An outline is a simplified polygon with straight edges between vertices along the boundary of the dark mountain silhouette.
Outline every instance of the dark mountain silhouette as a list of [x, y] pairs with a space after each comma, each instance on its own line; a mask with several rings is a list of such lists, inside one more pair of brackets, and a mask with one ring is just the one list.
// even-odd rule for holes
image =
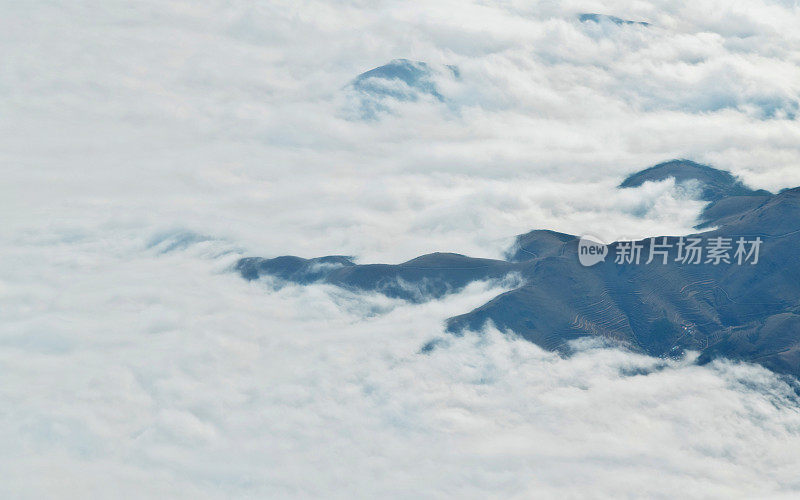
[[295, 283], [304, 284], [323, 282], [361, 291], [378, 292], [390, 297], [419, 302], [441, 297], [449, 293], [460, 291], [469, 283], [480, 280], [502, 279], [511, 272], [523, 270], [524, 266], [499, 260], [473, 258], [453, 253], [434, 253], [419, 257], [398, 265], [373, 264], [357, 265], [345, 257], [327, 257], [312, 259], [303, 259], [296, 257], [279, 257], [274, 259], [244, 258], [237, 263], [237, 270], [247, 279], [252, 280], [264, 275], [270, 275]]
[[[703, 215], [715, 228], [686, 237], [664, 236], [641, 240], [641, 263], [615, 263], [615, 257], [628, 242], [610, 243], [608, 259], [592, 267], [583, 267], [578, 260], [578, 236], [539, 230], [519, 236], [504, 260], [479, 259], [444, 253], [426, 255], [398, 265], [356, 265], [350, 258], [333, 256], [316, 259], [281, 257], [274, 259], [245, 258], [236, 267], [247, 280], [269, 275], [295, 283], [325, 282], [353, 290], [374, 292], [418, 302], [461, 290], [472, 281], [501, 279], [510, 273], [519, 274], [521, 286], [496, 297], [479, 308], [448, 320], [448, 329], [456, 334], [466, 329], [479, 330], [489, 323], [552, 350], [569, 351], [567, 341], [586, 336], [599, 336], [633, 350], [656, 356], [677, 356], [686, 350], [701, 351], [701, 362], [720, 357], [757, 362], [777, 372], [800, 376], [800, 239], [800, 187], [776, 194], [750, 190], [728, 173], [684, 160], [674, 160], [634, 174], [622, 183], [623, 189], [673, 177], [679, 182], [695, 182], [701, 197], [711, 202]], [[728, 238], [730, 263], [709, 261], [706, 251], [698, 264], [681, 261], [678, 246], [692, 238], [700, 238], [706, 247], [716, 238]], [[760, 238], [758, 262], [753, 265], [754, 255], [738, 263], [736, 252], [739, 238], [749, 244]], [[648, 263], [652, 243], [659, 244], [652, 250], [666, 250], [666, 256], [655, 252], [653, 261]]]

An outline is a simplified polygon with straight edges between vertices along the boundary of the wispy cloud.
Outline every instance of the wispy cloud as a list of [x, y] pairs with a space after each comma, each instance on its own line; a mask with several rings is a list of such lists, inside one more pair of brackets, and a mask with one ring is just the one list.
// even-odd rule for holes
[[[272, 290], [240, 279], [228, 269], [241, 252], [266, 256], [346, 254], [369, 261], [399, 262], [432, 250], [499, 257], [515, 235], [535, 228], [632, 235], [689, 231], [701, 207], [668, 182], [620, 192], [615, 187], [628, 173], [669, 158], [686, 157], [729, 169], [754, 187], [775, 190], [800, 184], [800, 129], [797, 113], [800, 12], [795, 2], [757, 1], [722, 6], [717, 2], [424, 2], [131, 2], [120, 0], [60, 4], [38, 1], [4, 2], [0, 30], [0, 156], [4, 181], [0, 185], [0, 393], [1, 491], [7, 496], [165, 495], [190, 497], [363, 495], [502, 496], [538, 491], [544, 496], [658, 494], [680, 485], [682, 494], [785, 493], [796, 490], [798, 419], [791, 388], [761, 368], [727, 364], [703, 367], [590, 348], [567, 360], [496, 333], [452, 339], [427, 355], [418, 351], [441, 334], [443, 319], [486, 301], [498, 292], [479, 284], [449, 299], [416, 306], [319, 287]], [[347, 86], [357, 75], [398, 58], [459, 67], [459, 78], [433, 77], [440, 97], [387, 103], [390, 111], [369, 122], [350, 119]], [[581, 23], [584, 11], [650, 22], [650, 26]]]

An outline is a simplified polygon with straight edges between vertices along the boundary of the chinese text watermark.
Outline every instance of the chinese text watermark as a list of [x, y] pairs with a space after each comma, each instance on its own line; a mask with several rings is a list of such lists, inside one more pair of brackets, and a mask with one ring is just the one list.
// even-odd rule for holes
[[698, 237], [656, 237], [638, 241], [619, 241], [607, 246], [597, 237], [585, 236], [579, 240], [578, 255], [581, 264], [588, 267], [604, 261], [611, 252], [613, 247], [614, 263], [620, 265], [633, 265], [657, 263], [665, 265], [672, 262], [688, 265], [719, 265], [723, 264], [734, 265], [754, 265], [758, 263], [763, 240], [759, 236], [751, 239], [743, 237], [736, 238], [719, 236], [706, 238]]

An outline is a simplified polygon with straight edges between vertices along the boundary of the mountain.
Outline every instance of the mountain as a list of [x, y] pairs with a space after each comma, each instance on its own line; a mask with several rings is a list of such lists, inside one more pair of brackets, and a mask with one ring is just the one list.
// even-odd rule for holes
[[362, 92], [379, 96], [389, 96], [401, 100], [414, 100], [420, 93], [429, 94], [440, 100], [443, 99], [432, 80], [432, 70], [426, 63], [404, 59], [396, 59], [387, 64], [360, 74], [351, 84], [354, 89]]
[[524, 266], [499, 260], [473, 258], [453, 253], [435, 253], [421, 256], [404, 263], [396, 265], [377, 264], [357, 265], [345, 257], [326, 257], [311, 259], [285, 256], [273, 259], [243, 258], [237, 264], [237, 269], [244, 278], [251, 280], [267, 275], [300, 284], [323, 282], [359, 291], [378, 292], [390, 297], [419, 302], [440, 298], [449, 293], [458, 292], [471, 282], [482, 280], [498, 280], [515, 271], [521, 271]]
[[584, 13], [579, 15], [580, 22], [591, 22], [598, 23], [609, 22], [618, 25], [630, 25], [649, 26], [648, 22], [626, 20], [615, 16], [593, 13]]
[[708, 201], [717, 201], [724, 197], [737, 196], [764, 195], [772, 194], [764, 190], [756, 191], [752, 190], [728, 172], [723, 171], [685, 159], [677, 159], [659, 164], [631, 175], [620, 184], [620, 188], [629, 188], [638, 187], [647, 182], [658, 182], [673, 178], [676, 183], [683, 184], [690, 182], [696, 182], [701, 189], [701, 199]]
[[510, 250], [506, 252], [506, 260], [513, 262], [522, 262], [537, 258], [559, 255], [565, 247], [565, 243], [575, 240], [575, 236], [548, 230], [535, 230], [517, 237], [514, 244]]
[[752, 190], [728, 172], [720, 170], [685, 159], [677, 159], [659, 164], [631, 175], [620, 184], [619, 188], [633, 188], [641, 186], [646, 182], [658, 182], [673, 178], [678, 185], [690, 188], [694, 187], [699, 193], [698, 199], [711, 203], [704, 208], [698, 228], [708, 227], [744, 213], [755, 208], [769, 199], [773, 194], [764, 190]]
[[436, 84], [436, 78], [450, 78], [457, 79], [461, 76], [458, 67], [449, 65], [440, 67], [430, 65], [424, 62], [405, 59], [395, 59], [386, 64], [365, 72], [357, 76], [347, 87], [356, 97], [359, 103], [361, 117], [369, 119], [375, 118], [379, 112], [390, 112], [387, 102], [387, 98], [399, 101], [416, 101], [423, 96], [430, 96], [439, 101], [445, 101]]
[[[579, 263], [579, 237], [540, 229], [517, 237], [505, 260], [479, 259], [444, 252], [426, 255], [398, 265], [357, 265], [350, 258], [337, 256], [312, 259], [281, 257], [274, 259], [244, 258], [236, 266], [243, 277], [251, 280], [267, 275], [295, 283], [323, 282], [358, 291], [367, 291], [418, 302], [457, 292], [475, 280], [498, 280], [513, 272], [520, 277], [520, 286], [498, 296], [482, 306], [448, 320], [447, 327], [454, 335], [467, 329], [479, 330], [489, 323], [504, 331], [512, 332], [547, 349], [568, 352], [570, 339], [596, 335], [632, 350], [655, 356], [677, 356], [687, 350], [700, 351], [702, 362], [721, 357], [757, 362], [775, 371], [800, 376], [800, 261], [796, 253], [800, 245], [800, 187], [776, 194], [751, 190], [726, 172], [684, 160], [675, 160], [638, 172], [621, 183], [621, 188], [633, 188], [646, 182], [675, 178], [677, 183], [692, 182], [700, 196], [711, 203], [704, 213], [716, 216], [714, 228], [685, 237], [661, 236], [640, 240], [641, 261], [617, 263], [615, 257], [631, 248], [632, 242], [614, 242], [608, 245], [609, 257], [590, 268]], [[699, 238], [705, 252], [698, 264], [684, 259], [689, 238]], [[729, 245], [729, 263], [709, 261], [714, 241]], [[758, 254], [743, 255], [740, 263], [736, 255], [739, 239], [747, 252], [758, 246]], [[651, 248], [655, 258], [648, 264]]]

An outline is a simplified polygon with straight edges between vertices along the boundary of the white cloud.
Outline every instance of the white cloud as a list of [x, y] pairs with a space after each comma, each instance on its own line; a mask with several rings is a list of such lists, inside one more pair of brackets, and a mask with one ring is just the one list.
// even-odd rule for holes
[[[793, 2], [589, 2], [245, 2], [2, 2], [0, 99], [0, 304], [0, 450], [2, 496], [184, 496], [188, 497], [357, 495], [500, 496], [538, 491], [540, 496], [662, 494], [675, 488], [701, 495], [794, 493], [798, 423], [795, 398], [776, 378], [759, 368], [722, 364], [704, 368], [591, 348], [566, 361], [499, 334], [458, 339], [426, 356], [417, 350], [440, 334], [443, 319], [481, 304], [496, 292], [477, 285], [462, 295], [418, 307], [319, 287], [270, 289], [240, 280], [228, 267], [238, 255], [356, 255], [361, 262], [398, 262], [432, 250], [499, 256], [513, 235], [537, 228], [631, 236], [689, 231], [700, 208], [666, 182], [624, 192], [614, 188], [626, 174], [663, 160], [685, 156], [729, 169], [756, 187], [774, 189], [800, 185], [800, 126], [789, 114], [798, 101], [799, 13]], [[460, 67], [460, 80], [436, 82], [447, 100], [396, 103], [396, 113], [370, 123], [347, 121], [345, 86], [359, 73], [400, 57]], [[652, 27], [598, 27], [576, 21], [586, 11], [651, 22]], [[662, 366], [648, 376], [622, 376], [619, 372]]]
[[[483, 303], [499, 291], [479, 284], [445, 300], [416, 306], [380, 297], [355, 295], [325, 286], [270, 288], [225, 272], [233, 256], [215, 259], [202, 243], [166, 253], [157, 252], [131, 233], [116, 238], [112, 253], [102, 241], [71, 242], [61, 247], [69, 258], [47, 259], [53, 247], [32, 244], [4, 250], [12, 262], [40, 262], [3, 279], [53, 285], [36, 316], [25, 310], [35, 304], [26, 290], [5, 291], [1, 362], [5, 374], [0, 397], [5, 412], [0, 420], [4, 496], [109, 496], [123, 490], [129, 496], [165, 495], [181, 497], [306, 496], [529, 496], [617, 496], [633, 494], [658, 496], [765, 495], [795, 492], [800, 416], [792, 387], [760, 367], [719, 363], [708, 367], [635, 355], [587, 344], [568, 360], [497, 332], [451, 338], [442, 332], [443, 318]], [[419, 349], [432, 338], [447, 339], [429, 354]]]

